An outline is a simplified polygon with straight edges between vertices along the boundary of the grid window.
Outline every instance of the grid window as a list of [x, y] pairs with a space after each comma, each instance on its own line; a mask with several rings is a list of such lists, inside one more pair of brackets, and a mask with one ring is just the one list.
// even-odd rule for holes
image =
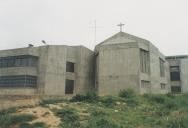
[[0, 76], [0, 87], [36, 87], [37, 83], [37, 78], [36, 76], [24, 75], [21, 75], [17, 76]]
[[174, 93], [181, 93], [181, 87], [179, 86], [171, 86], [171, 92]]
[[65, 90], [65, 94], [73, 94], [74, 88], [74, 80], [70, 80], [66, 79]]
[[162, 83], [161, 84], [161, 89], [164, 90], [166, 89], [166, 84]]
[[165, 61], [160, 58], [159, 57], [160, 69], [160, 76], [163, 77], [165, 76], [165, 66], [164, 65]]
[[18, 56], [14, 56], [4, 57], [0, 57], [0, 68], [16, 67], [22, 67], [33, 66], [37, 66], [38, 61], [38, 57], [29, 55], [22, 55]]
[[150, 81], [141, 80], [141, 88], [150, 89], [151, 88], [151, 84]]
[[142, 73], [146, 73], [149, 74], [150, 72], [150, 63], [149, 65], [150, 60], [149, 55], [149, 51], [148, 51], [141, 49], [140, 50], [140, 65], [141, 71]]
[[180, 81], [180, 73], [179, 66], [171, 66], [170, 69], [170, 77], [171, 81]]
[[74, 72], [74, 63], [70, 62], [66, 62], [66, 72]]

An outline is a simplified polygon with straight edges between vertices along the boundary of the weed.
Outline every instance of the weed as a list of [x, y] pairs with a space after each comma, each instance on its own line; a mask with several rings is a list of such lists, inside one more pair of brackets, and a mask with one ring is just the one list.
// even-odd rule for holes
[[72, 97], [73, 98], [69, 101], [74, 102], [83, 102], [81, 101], [85, 102], [89, 102], [89, 103], [93, 102], [97, 102], [99, 99], [99, 98], [98, 94], [94, 91], [92, 91], [88, 92], [86, 95], [82, 95], [78, 94]]
[[32, 120], [36, 118], [35, 116], [27, 114], [16, 115], [4, 114], [2, 115], [0, 115], [0, 123], [2, 128], [6, 128], [11, 125], [14, 124], [20, 123], [24, 123]]
[[79, 117], [77, 113], [72, 109], [66, 108], [63, 109], [57, 110], [56, 109], [55, 114], [56, 116], [60, 117], [60, 118], [63, 123], [62, 122], [61, 127], [63, 126], [66, 127], [64, 126], [69, 126], [70, 128], [74, 127], [73, 128], [75, 127], [76, 128], [80, 126]]
[[119, 97], [126, 98], [131, 98], [136, 96], [135, 92], [133, 91], [135, 90], [129, 89], [125, 90], [120, 90], [119, 95]]
[[100, 98], [100, 102], [102, 102], [103, 103], [105, 107], [113, 107], [115, 105], [115, 101], [117, 101], [111, 96], [105, 96], [107, 97]]

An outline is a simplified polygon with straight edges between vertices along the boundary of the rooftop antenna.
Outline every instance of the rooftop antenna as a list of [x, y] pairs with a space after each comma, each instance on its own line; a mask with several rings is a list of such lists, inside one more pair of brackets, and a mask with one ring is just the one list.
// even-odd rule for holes
[[120, 24], [116, 25], [120, 27], [120, 32], [122, 32], [122, 27], [126, 24], [122, 24], [120, 21]]
[[46, 41], [44, 40], [41, 41], [41, 42], [46, 45], [47, 45]]
[[97, 34], [97, 28], [101, 27], [99, 26], [97, 26], [97, 22], [98, 21], [94, 20], [94, 26], [91, 26], [91, 28], [94, 28], [94, 46], [96, 44]]

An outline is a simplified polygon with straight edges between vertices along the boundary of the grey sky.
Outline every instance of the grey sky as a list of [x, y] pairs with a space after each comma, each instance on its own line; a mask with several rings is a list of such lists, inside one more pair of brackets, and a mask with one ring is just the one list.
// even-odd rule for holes
[[97, 44], [109, 37], [118, 32], [119, 28], [115, 25], [122, 21], [125, 25], [123, 29], [126, 32], [146, 39], [150, 41], [162, 51], [165, 55], [184, 54], [188, 54], [188, 0], [0, 0], [0, 49], [7, 49], [20, 47], [24, 47], [31, 43], [37, 46], [42, 45], [41, 40], [45, 40], [49, 44], [56, 45], [54, 44], [69, 45], [83, 45], [93, 50], [95, 44], [94, 41], [94, 29], [90, 27], [94, 26], [94, 19], [97, 23]]

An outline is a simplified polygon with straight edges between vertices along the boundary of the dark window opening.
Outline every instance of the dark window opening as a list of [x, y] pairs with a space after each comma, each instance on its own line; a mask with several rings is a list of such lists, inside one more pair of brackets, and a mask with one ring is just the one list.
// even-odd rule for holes
[[70, 80], [66, 79], [65, 90], [65, 94], [73, 94], [74, 88], [74, 80]]
[[166, 84], [161, 83], [161, 89], [164, 90], [166, 89]]
[[0, 87], [36, 87], [37, 85], [37, 78], [36, 76], [24, 75], [21, 75], [17, 76], [0, 76]]
[[148, 51], [141, 49], [140, 50], [140, 64], [141, 72], [144, 73], [149, 74], [150, 72], [150, 62], [149, 51]]
[[74, 63], [70, 62], [66, 62], [66, 72], [74, 72]]
[[165, 66], [164, 65], [165, 61], [160, 58], [159, 57], [160, 69], [160, 76], [163, 77], [165, 76]]
[[170, 77], [171, 81], [180, 81], [180, 71], [179, 66], [170, 66]]
[[181, 93], [181, 87], [179, 86], [171, 86], [171, 92], [174, 93]]
[[149, 81], [141, 80], [141, 88], [144, 88], [147, 89], [145, 88], [150, 89], [151, 87], [151, 82]]
[[171, 81], [180, 81], [180, 72], [171, 72], [170, 75]]

